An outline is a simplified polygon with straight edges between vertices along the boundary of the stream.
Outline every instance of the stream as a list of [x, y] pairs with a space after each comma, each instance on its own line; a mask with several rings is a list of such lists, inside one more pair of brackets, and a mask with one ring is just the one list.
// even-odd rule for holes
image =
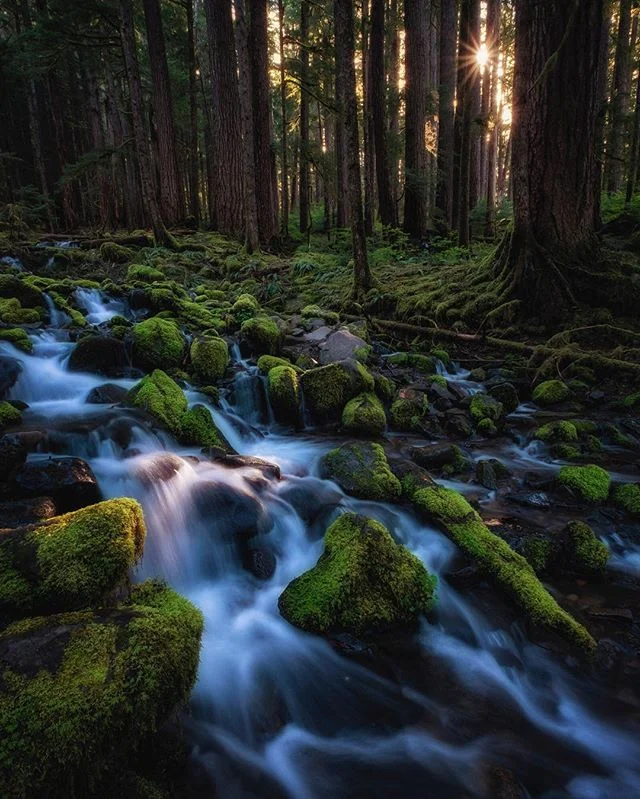
[[[133, 496], [144, 506], [148, 530], [145, 553], [135, 579], [160, 576], [193, 601], [205, 614], [205, 627], [198, 680], [186, 724], [200, 796], [238, 797], [427, 797], [434, 799], [498, 796], [591, 799], [630, 799], [640, 796], [640, 727], [634, 698], [620, 696], [526, 638], [519, 623], [441, 579], [458, 553], [444, 535], [401, 507], [353, 499], [317, 476], [317, 461], [339, 440], [309, 429], [294, 434], [274, 426], [258, 370], [233, 350], [234, 382], [217, 408], [195, 390], [187, 390], [188, 402], [208, 405], [222, 434], [240, 455], [261, 457], [281, 467], [280, 481], [252, 466], [230, 469], [198, 458], [198, 449], [183, 447], [128, 409], [85, 402], [91, 389], [109, 382], [129, 389], [137, 381], [67, 371], [66, 364], [73, 345], [65, 329], [33, 333], [34, 352], [29, 356], [2, 341], [0, 353], [18, 359], [24, 369], [10, 396], [28, 403], [23, 426], [49, 432], [45, 449], [29, 456], [67, 455], [84, 458], [93, 468], [104, 497]], [[438, 577], [438, 607], [411, 641], [382, 641], [380, 659], [368, 652], [368, 645], [346, 636], [332, 642], [299, 631], [280, 618], [276, 601], [287, 584], [318, 561], [325, 527], [345, 508], [378, 519]], [[275, 567], [265, 580], [246, 571], [228, 528], [235, 520], [207, 512], [207, 486], [222, 484], [260, 514], [263, 531], [252, 544], [263, 557], [275, 558]], [[513, 443], [498, 453], [508, 466], [543, 469], [554, 468], [539, 446]], [[96, 292], [79, 291], [77, 299], [95, 325], [127, 310]], [[640, 576], [640, 547], [600, 535], [617, 549], [612, 566]], [[492, 503], [491, 493], [473, 484], [482, 502]], [[168, 461], [169, 477], [161, 467], [170, 452], [181, 459]], [[453, 379], [475, 391], [461, 371]], [[472, 487], [451, 480], [453, 487], [467, 491]], [[532, 409], [522, 405], [517, 413], [526, 416]], [[623, 468], [617, 479], [633, 479]]]

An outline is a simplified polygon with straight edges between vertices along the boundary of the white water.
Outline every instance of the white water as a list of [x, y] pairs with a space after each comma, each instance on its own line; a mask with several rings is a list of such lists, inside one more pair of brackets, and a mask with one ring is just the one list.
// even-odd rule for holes
[[[198, 742], [193, 754], [209, 776], [213, 792], [222, 797], [283, 796], [298, 798], [381, 796], [440, 797], [486, 796], [483, 779], [487, 763], [506, 764], [527, 772], [539, 757], [540, 767], [556, 774], [552, 782], [576, 799], [632, 799], [640, 794], [640, 740], [637, 730], [609, 720], [593, 689], [524, 638], [519, 629], [502, 629], [443, 580], [439, 580], [437, 620], [421, 625], [420, 646], [453, 680], [479, 702], [508, 712], [509, 723], [490, 734], [465, 734], [465, 714], [456, 707], [458, 696], [438, 696], [437, 690], [404, 688], [337, 654], [325, 640], [299, 632], [280, 618], [276, 600], [289, 581], [316, 563], [323, 544], [283, 496], [288, 485], [315, 475], [319, 457], [332, 445], [328, 440], [279, 435], [246, 424], [260, 424], [255, 374], [240, 363], [235, 405], [212, 411], [221, 430], [235, 449], [279, 463], [283, 471], [283, 481], [256, 482], [261, 473], [251, 468], [227, 470], [213, 463], [184, 461], [172, 479], [151, 483], [144, 477], [155, 456], [169, 450], [180, 455], [198, 454], [133, 420], [128, 450], [140, 453], [132, 457], [107, 434], [114, 419], [126, 419], [128, 413], [85, 403], [88, 391], [106, 381], [98, 376], [66, 372], [65, 365], [72, 345], [48, 333], [34, 337], [34, 354], [27, 355], [2, 342], [0, 352], [20, 359], [24, 370], [11, 395], [30, 403], [24, 422], [57, 423], [68, 454], [81, 454], [91, 462], [105, 496], [135, 495], [144, 505], [149, 534], [138, 578], [159, 574], [194, 601], [205, 613], [206, 625], [190, 730]], [[272, 578], [261, 582], [242, 569], [224, 520], [199, 509], [194, 499], [204, 484], [229, 487], [257, 505], [273, 525], [259, 540], [276, 554], [276, 568]], [[378, 518], [437, 575], [445, 571], [456, 549], [445, 537], [400, 508], [343, 497], [342, 506]], [[97, 421], [89, 434], [81, 425], [88, 416]], [[188, 391], [189, 402], [204, 401], [202, 395]], [[545, 754], [537, 753], [533, 742], [544, 742]], [[338, 511], [327, 508], [325, 525]], [[135, 381], [112, 381], [128, 388]], [[234, 418], [235, 409], [247, 418]]]
[[99, 325], [110, 320], [115, 316], [125, 316], [127, 313], [125, 303], [119, 300], [107, 297], [98, 289], [87, 289], [79, 288], [74, 292], [77, 304], [85, 313], [85, 317], [90, 324]]

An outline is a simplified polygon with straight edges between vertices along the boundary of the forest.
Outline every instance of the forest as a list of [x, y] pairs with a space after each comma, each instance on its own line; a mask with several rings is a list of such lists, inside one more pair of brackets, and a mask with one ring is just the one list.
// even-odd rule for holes
[[0, 799], [390, 799], [640, 799], [640, 2], [625, 0], [0, 0]]

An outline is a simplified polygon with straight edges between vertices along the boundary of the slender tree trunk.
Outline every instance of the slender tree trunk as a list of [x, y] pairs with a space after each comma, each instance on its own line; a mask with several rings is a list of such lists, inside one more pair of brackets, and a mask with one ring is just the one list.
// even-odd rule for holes
[[474, 22], [479, 4], [479, 0], [462, 0], [461, 4], [458, 64], [458, 100], [456, 114], [459, 119], [459, 158], [458, 162], [459, 176], [457, 219], [458, 241], [461, 246], [468, 246], [470, 240], [469, 221], [469, 213], [471, 200], [472, 122], [475, 100], [474, 95], [478, 72], [477, 62], [475, 57], [476, 49], [473, 38]]
[[630, 37], [631, 13], [631, 0], [620, 0], [613, 84], [610, 113], [610, 138], [608, 150], [606, 188], [609, 193], [615, 193], [621, 189], [624, 171], [624, 153], [625, 143], [628, 136], [628, 117], [630, 101], [631, 66]]
[[405, 100], [405, 183], [404, 230], [415, 238], [422, 238], [427, 235], [428, 225], [428, 168], [425, 135], [429, 103], [429, 79], [427, 67], [429, 56], [428, 50], [430, 17], [428, 0], [405, 0], [405, 73], [406, 77]]
[[363, 0], [362, 11], [362, 26], [361, 30], [363, 89], [364, 98], [363, 103], [363, 136], [364, 158], [364, 216], [365, 230], [368, 236], [372, 234], [375, 214], [375, 159], [374, 144], [375, 138], [372, 102], [371, 57], [369, 39], [370, 17], [368, 0]]
[[163, 212], [169, 224], [176, 224], [184, 218], [184, 205], [182, 187], [178, 172], [176, 138], [173, 117], [173, 110], [160, 5], [159, 0], [143, 0], [144, 6], [152, 81], [154, 117], [159, 160], [157, 172]]
[[354, 269], [353, 299], [361, 301], [365, 293], [372, 286], [367, 254], [364, 224], [360, 169], [358, 123], [354, 58], [354, 19], [353, 0], [334, 0], [334, 13], [336, 56], [336, 83], [341, 89], [338, 113], [343, 121], [347, 162], [347, 185], [351, 223]]
[[638, 169], [640, 153], [640, 70], [638, 70], [638, 75], [636, 80], [635, 105], [633, 127], [633, 136], [630, 154], [626, 187], [625, 206], [626, 210], [630, 209], [632, 197], [635, 191]]
[[385, 32], [385, 0], [371, 0], [371, 36], [370, 65], [372, 109], [374, 132], [375, 156], [379, 216], [384, 226], [397, 227], [396, 209], [391, 187], [390, 163], [389, 158], [385, 108], [386, 109], [384, 48]]
[[483, 129], [480, 123], [481, 113], [481, 76], [477, 56], [480, 41], [481, 19], [481, 5], [480, 0], [472, 0], [471, 9], [471, 21], [468, 58], [468, 78], [470, 82], [470, 94], [471, 106], [470, 113], [469, 146], [470, 152], [469, 195], [469, 210], [475, 208], [478, 202], [480, 194], [481, 170], [481, 136]]
[[284, 27], [284, 17], [285, 11], [284, 0], [278, 0], [278, 36], [280, 67], [280, 105], [282, 130], [281, 139], [281, 210], [282, 216], [281, 231], [284, 238], [288, 238], [289, 234], [289, 182], [288, 159], [288, 125], [286, 95], [286, 73], [284, 39], [285, 32]]
[[387, 27], [388, 37], [388, 131], [390, 146], [390, 160], [391, 186], [395, 208], [395, 214], [397, 219], [399, 206], [399, 165], [400, 117], [400, 91], [399, 86], [400, 76], [400, 32], [401, 22], [398, 5], [398, 0], [389, 0], [389, 15], [390, 23]]
[[453, 163], [454, 121], [455, 111], [454, 107], [456, 76], [456, 36], [457, 0], [440, 0], [440, 61], [438, 149], [438, 181], [436, 203], [442, 213], [446, 227], [451, 228], [453, 224]]
[[307, 234], [310, 224], [309, 169], [309, 96], [308, 91], [310, 78], [309, 73], [309, 52], [308, 48], [309, 30], [310, 0], [301, 0], [300, 9], [300, 107], [299, 130], [299, 220], [300, 232]]
[[197, 98], [198, 92], [196, 71], [197, 67], [195, 40], [194, 9], [194, 0], [186, 0], [185, 5], [187, 20], [188, 62], [189, 76], [189, 95], [190, 117], [189, 142], [190, 203], [190, 211], [197, 225], [201, 216], [200, 201], [199, 162], [198, 143], [198, 109]]
[[488, 140], [487, 144], [485, 237], [490, 238], [495, 237], [496, 171], [497, 139], [499, 130], [498, 109], [498, 61], [499, 53], [501, 0], [488, 0], [487, 5], [486, 27], [487, 33], [486, 38], [489, 60], [485, 67], [486, 72], [489, 76], [489, 97], [487, 130]]

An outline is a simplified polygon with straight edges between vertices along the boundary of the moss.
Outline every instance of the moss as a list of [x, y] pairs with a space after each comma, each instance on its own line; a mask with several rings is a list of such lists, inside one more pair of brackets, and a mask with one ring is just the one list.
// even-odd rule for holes
[[118, 264], [126, 263], [131, 260], [134, 254], [133, 250], [127, 247], [120, 245], [115, 242], [106, 241], [101, 244], [99, 251], [99, 256], [102, 260]]
[[241, 335], [251, 351], [256, 354], [265, 354], [276, 355], [280, 349], [281, 335], [280, 331], [276, 323], [270, 318], [266, 316], [255, 316], [242, 323], [241, 330]]
[[354, 356], [356, 360], [362, 363], [366, 364], [370, 360], [373, 353], [373, 349], [370, 345], [366, 344], [365, 345], [358, 347], [354, 350]]
[[150, 266], [138, 264], [132, 264], [128, 269], [126, 279], [129, 282], [153, 283], [158, 282], [165, 281], [166, 277], [163, 272]]
[[582, 456], [581, 451], [575, 446], [565, 443], [559, 443], [554, 446], [552, 451], [554, 456], [559, 459], [572, 461], [580, 459]]
[[580, 574], [586, 575], [601, 574], [605, 569], [609, 554], [607, 547], [596, 537], [593, 531], [585, 522], [573, 521], [566, 526], [567, 538], [568, 560], [570, 568]]
[[437, 362], [437, 358], [433, 356], [429, 356], [418, 353], [397, 353], [388, 357], [387, 361], [392, 364], [398, 366], [407, 366], [415, 369], [425, 374], [431, 374], [436, 372]]
[[388, 403], [392, 401], [396, 391], [395, 385], [393, 381], [385, 376], [378, 374], [374, 374], [374, 389], [376, 394], [383, 402]]
[[416, 393], [415, 396], [402, 396], [397, 398], [392, 404], [390, 410], [390, 419], [393, 429], [404, 432], [420, 432], [423, 428], [423, 421], [429, 409], [429, 404], [426, 395], [421, 393]]
[[212, 446], [228, 448], [216, 425], [209, 410], [204, 405], [195, 405], [184, 413], [180, 420], [180, 428], [179, 437], [181, 442], [189, 446], [208, 447]]
[[354, 397], [363, 392], [371, 392], [374, 387], [374, 380], [369, 371], [361, 364], [353, 360], [347, 360], [335, 362], [326, 366], [312, 369], [305, 372], [301, 379], [301, 384], [307, 409], [313, 418], [320, 421], [339, 419], [346, 403]]
[[522, 548], [524, 556], [537, 574], [542, 574], [547, 571], [555, 553], [555, 548], [550, 540], [542, 536], [536, 535], [526, 538]]
[[303, 369], [290, 363], [287, 359], [281, 357], [269, 355], [262, 355], [257, 362], [258, 369], [262, 374], [266, 374], [273, 368], [277, 366], [286, 366], [294, 369], [298, 374], [302, 374]]
[[241, 294], [234, 303], [231, 308], [231, 312], [237, 324], [241, 325], [246, 321], [260, 313], [260, 306], [257, 300], [251, 294]]
[[617, 426], [613, 424], [605, 424], [604, 431], [607, 437], [614, 445], [631, 449], [637, 449], [637, 443], [630, 435], [626, 434]]
[[617, 486], [613, 493], [613, 500], [615, 504], [623, 509], [628, 513], [635, 516], [640, 516], [640, 484], [629, 484]]
[[41, 313], [38, 309], [28, 308], [23, 308], [17, 298], [0, 300], [0, 321], [6, 324], [13, 325], [32, 324], [40, 322], [42, 318]]
[[0, 329], [0, 340], [7, 341], [13, 344], [17, 348], [27, 353], [31, 353], [33, 349], [33, 344], [27, 333], [22, 328], [14, 328], [10, 329]]
[[11, 275], [0, 275], [0, 298], [9, 299], [15, 299], [24, 308], [44, 308], [46, 304], [43, 292], [38, 288], [21, 279]]
[[484, 420], [487, 419], [494, 423], [500, 422], [504, 415], [504, 408], [501, 402], [487, 394], [479, 393], [472, 396], [469, 409], [472, 418], [477, 425]]
[[451, 360], [448, 352], [441, 348], [436, 348], [431, 350], [430, 354], [439, 360], [445, 367], [449, 365]]
[[534, 570], [524, 557], [514, 552], [508, 544], [489, 530], [479, 515], [457, 491], [436, 486], [422, 489], [414, 493], [413, 502], [417, 510], [430, 521], [437, 522], [460, 548], [480, 566], [497, 586], [509, 596], [522, 610], [529, 621], [553, 631], [577, 647], [589, 651], [595, 648], [595, 642], [586, 629], [569, 614], [561, 608], [536, 577]]
[[219, 337], [203, 336], [194, 339], [190, 349], [190, 354], [193, 371], [197, 379], [202, 383], [211, 384], [222, 378], [229, 363], [229, 354], [226, 342]]
[[156, 369], [152, 374], [145, 377], [131, 389], [128, 395], [128, 400], [133, 406], [144, 410], [150, 414], [162, 425], [176, 435], [180, 435], [182, 418], [187, 410], [187, 401], [181, 388], [163, 371]]
[[325, 549], [316, 566], [290, 583], [280, 597], [279, 608], [283, 617], [293, 624], [307, 631], [319, 633], [347, 631], [356, 635], [384, 629], [414, 625], [419, 616], [431, 610], [435, 599], [435, 579], [430, 576], [420, 561], [404, 547], [396, 543], [385, 527], [377, 521], [347, 512], [337, 519], [326, 532], [324, 541]]
[[548, 406], [560, 403], [568, 399], [571, 393], [569, 387], [562, 381], [555, 379], [546, 381], [535, 387], [532, 396], [533, 402], [542, 406]]
[[[122, 757], [156, 729], [188, 696], [196, 677], [203, 616], [185, 599], [159, 584], [144, 584], [134, 590], [132, 603], [104, 613], [80, 612], [31, 620], [28, 631], [20, 623], [0, 634], [0, 669], [4, 686], [0, 696], [0, 775], [4, 796], [17, 799], [29, 796], [69, 797], [89, 795], [110, 769], [117, 773], [122, 769]], [[42, 667], [36, 672], [12, 652], [28, 646]]]
[[138, 503], [130, 499], [114, 499], [50, 519], [34, 528], [20, 528], [0, 536], [0, 617], [14, 617], [27, 614], [78, 609], [101, 603], [127, 574], [129, 569], [141, 558], [145, 534], [143, 514]]
[[640, 392], [639, 392], [626, 396], [622, 401], [622, 407], [629, 409], [635, 409], [640, 407]]
[[444, 376], [435, 374], [429, 377], [429, 380], [432, 386], [435, 385], [439, 386], [443, 388], [448, 388], [448, 381]]
[[302, 318], [319, 318], [324, 320], [329, 324], [337, 324], [339, 321], [339, 315], [338, 313], [321, 309], [318, 305], [306, 305], [301, 311]]
[[487, 436], [494, 436], [498, 433], [498, 429], [496, 425], [492, 419], [488, 418], [482, 418], [477, 424], [477, 431], [481, 434]]
[[0, 404], [0, 430], [6, 427], [20, 424], [22, 417], [21, 412], [7, 401], [2, 401]]
[[545, 424], [537, 428], [534, 434], [534, 438], [547, 442], [576, 442], [578, 439], [578, 432], [575, 425], [569, 421], [559, 421]]
[[591, 464], [583, 466], [562, 466], [557, 478], [559, 484], [569, 489], [581, 499], [590, 503], [597, 503], [606, 501], [609, 491], [611, 479], [608, 472], [599, 466]]
[[598, 429], [597, 424], [589, 420], [573, 420], [572, 423], [579, 435], [593, 434], [597, 433]]
[[351, 433], [368, 436], [380, 436], [384, 434], [386, 427], [386, 418], [384, 409], [378, 398], [372, 393], [363, 393], [352, 399], [345, 405], [342, 415], [342, 426]]
[[338, 483], [345, 492], [361, 499], [389, 502], [399, 500], [401, 493], [401, 484], [391, 471], [383, 448], [378, 444], [367, 442], [350, 442], [328, 452], [320, 462], [321, 475]]
[[133, 342], [133, 355], [134, 363], [145, 369], [161, 368], [167, 370], [179, 367], [184, 359], [185, 351], [185, 341], [177, 325], [171, 321], [153, 317], [134, 326], [132, 330]]
[[298, 372], [290, 365], [277, 365], [270, 369], [267, 379], [267, 388], [269, 400], [276, 419], [281, 422], [295, 425], [298, 420], [300, 394]]

